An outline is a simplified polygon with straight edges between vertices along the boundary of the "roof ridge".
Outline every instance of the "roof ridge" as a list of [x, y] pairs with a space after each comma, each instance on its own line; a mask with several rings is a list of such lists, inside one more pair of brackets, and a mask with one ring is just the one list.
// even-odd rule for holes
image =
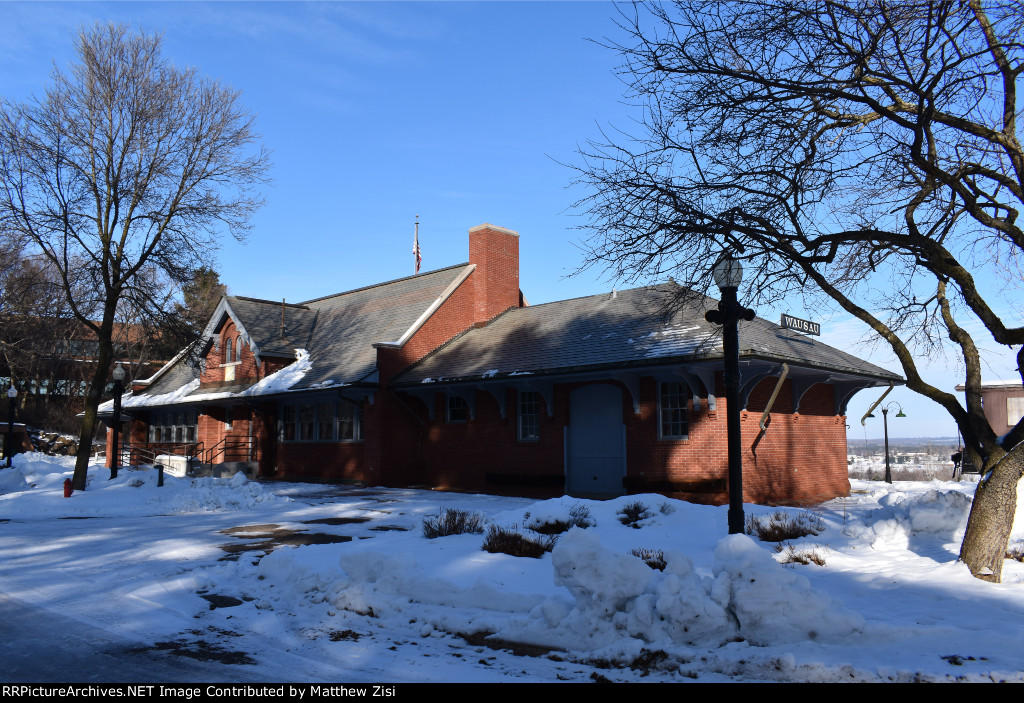
[[283, 301], [276, 301], [245, 296], [226, 296], [227, 298], [231, 298], [258, 303], [263, 303], [276, 306], [285, 305], [283, 306], [309, 310], [309, 308], [303, 303], [286, 303]]
[[469, 265], [469, 262], [465, 262], [442, 268], [413, 275], [390, 280], [328, 295], [304, 301], [300, 305], [307, 305], [329, 299], [367, 290], [374, 288], [401, 282], [457, 268], [462, 268]]
[[[605, 296], [606, 297], [610, 295], [612, 291], [603, 292], [550, 301], [542, 303], [532, 303], [521, 308], [511, 308], [525, 310], [552, 305]], [[629, 293], [637, 291], [656, 289], [663, 286], [676, 285], [681, 288], [686, 288], [680, 284], [667, 281], [664, 282], [624, 289], [612, 289], [618, 294]], [[715, 299], [702, 293], [693, 289], [686, 289], [691, 292], [704, 298], [717, 302]]]

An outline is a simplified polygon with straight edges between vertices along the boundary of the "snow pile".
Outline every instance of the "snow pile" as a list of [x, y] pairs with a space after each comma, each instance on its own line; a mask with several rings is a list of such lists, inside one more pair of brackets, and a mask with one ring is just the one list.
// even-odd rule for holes
[[28, 487], [28, 483], [21, 471], [17, 468], [13, 467], [9, 469], [6, 468], [0, 469], [0, 493], [10, 492], [23, 490]]
[[713, 598], [727, 607], [738, 623], [740, 635], [752, 644], [765, 646], [773, 644], [811, 640], [822, 642], [842, 642], [852, 634], [863, 630], [865, 623], [861, 616], [846, 609], [830, 597], [813, 589], [806, 577], [782, 566], [767, 552], [746, 535], [734, 534], [721, 540], [715, 550], [715, 579], [711, 592]]
[[171, 511], [182, 513], [250, 510], [260, 506], [291, 501], [286, 497], [282, 497], [264, 489], [258, 483], [249, 481], [243, 472], [238, 472], [229, 480], [210, 477], [192, 479], [186, 490], [177, 491], [171, 502]]
[[806, 578], [780, 565], [749, 537], [735, 534], [720, 541], [715, 551], [714, 579], [698, 575], [690, 558], [677, 551], [665, 551], [665, 571], [654, 570], [635, 556], [613, 552], [602, 545], [597, 536], [575, 528], [564, 535], [552, 553], [555, 583], [566, 587], [576, 602], [572, 605], [559, 598], [549, 599], [532, 611], [529, 619], [511, 623], [498, 633], [505, 638], [573, 650], [600, 650], [616, 644], [621, 649], [625, 637], [635, 644], [648, 643], [719, 646], [738, 636], [757, 646], [802, 641], [837, 642], [864, 628], [864, 620], [827, 596], [814, 591]]
[[601, 650], [617, 644], [621, 651], [623, 638], [629, 638], [636, 649], [642, 642], [671, 641], [679, 643], [710, 642], [721, 644], [733, 635], [734, 628], [725, 609], [708, 596], [709, 581], [696, 574], [691, 559], [678, 552], [665, 552], [667, 565], [664, 572], [656, 571], [634, 556], [615, 552], [603, 546], [597, 536], [575, 527], [563, 536], [551, 554], [555, 583], [568, 589], [575, 603], [556, 596], [534, 608], [529, 618], [511, 622], [498, 633], [503, 638], [571, 650]]
[[905, 539], [914, 534], [928, 534], [960, 541], [966, 526], [972, 501], [971, 497], [958, 490], [930, 490], [922, 494], [907, 494], [900, 492], [891, 492], [881, 497], [878, 502], [881, 507], [865, 515], [862, 521], [848, 525], [845, 531], [848, 536], [861, 538], [872, 544], [880, 540]]

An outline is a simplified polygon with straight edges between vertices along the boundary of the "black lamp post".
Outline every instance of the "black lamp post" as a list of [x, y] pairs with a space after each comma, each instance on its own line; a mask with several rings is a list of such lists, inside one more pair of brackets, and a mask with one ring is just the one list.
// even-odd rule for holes
[[6, 457], [6, 465], [9, 469], [12, 465], [13, 427], [15, 414], [17, 391], [12, 383], [7, 393], [9, 400], [9, 410], [8, 429], [4, 445], [4, 453]]
[[119, 460], [119, 439], [121, 423], [120, 419], [121, 413], [121, 397], [123, 393], [123, 383], [125, 376], [125, 371], [118, 361], [112, 374], [114, 380], [113, 395], [113, 408], [114, 418], [113, 427], [114, 431], [113, 436], [111, 469], [110, 470], [110, 479], [117, 479]]
[[885, 482], [891, 484], [893, 483], [891, 474], [887, 425], [887, 416], [890, 406], [896, 404], [899, 410], [895, 417], [906, 417], [900, 405], [897, 401], [892, 401], [882, 407], [884, 433], [885, 453]]
[[729, 499], [728, 524], [729, 534], [742, 534], [744, 529], [742, 474], [742, 454], [740, 430], [739, 365], [738, 320], [743, 319], [749, 321], [754, 319], [755, 311], [739, 306], [737, 292], [742, 279], [742, 264], [728, 254], [719, 259], [713, 270], [714, 279], [721, 292], [721, 301], [717, 310], [708, 311], [705, 316], [708, 321], [723, 326], [724, 377], [726, 392], [727, 417], [728, 469]]

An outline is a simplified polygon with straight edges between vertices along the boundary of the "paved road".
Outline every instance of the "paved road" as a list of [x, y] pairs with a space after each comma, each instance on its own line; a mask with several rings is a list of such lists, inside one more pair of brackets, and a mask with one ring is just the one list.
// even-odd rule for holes
[[49, 610], [45, 610], [0, 593], [0, 681], [7, 683], [191, 683], [214, 682], [264, 683], [271, 680], [261, 677], [259, 668], [252, 666], [236, 666], [200, 661], [146, 649], [146, 643], [126, 638]]

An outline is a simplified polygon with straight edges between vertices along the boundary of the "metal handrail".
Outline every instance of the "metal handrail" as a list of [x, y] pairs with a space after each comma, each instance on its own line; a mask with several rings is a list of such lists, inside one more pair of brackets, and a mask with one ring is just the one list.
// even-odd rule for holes
[[243, 449], [245, 450], [246, 461], [252, 461], [254, 449], [256, 446], [256, 441], [251, 438], [233, 438], [225, 437], [211, 447], [207, 449], [203, 452], [203, 462], [213, 464], [218, 458], [222, 458], [232, 450]]

